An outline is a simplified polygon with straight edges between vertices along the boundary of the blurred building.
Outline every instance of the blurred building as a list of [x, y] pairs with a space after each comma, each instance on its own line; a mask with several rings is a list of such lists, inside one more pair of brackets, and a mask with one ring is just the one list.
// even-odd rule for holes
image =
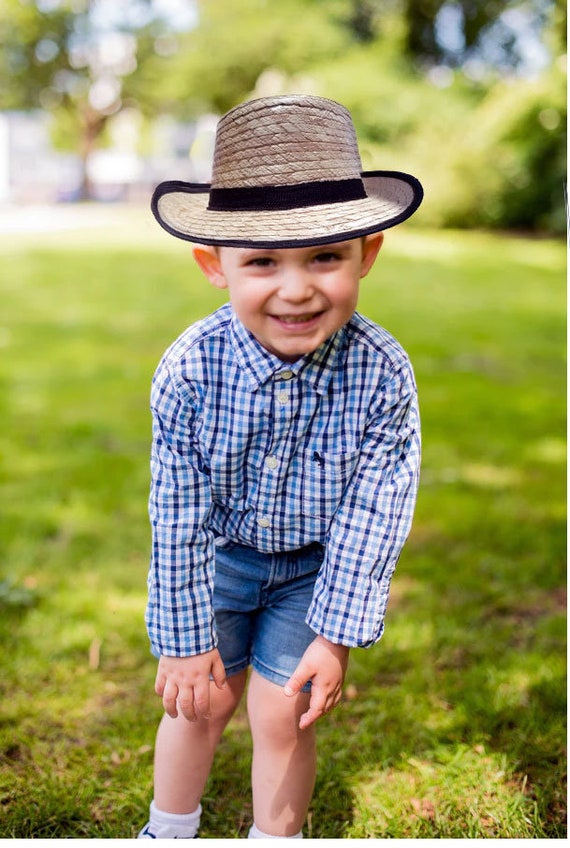
[[[133, 110], [123, 110], [109, 123], [108, 144], [91, 155], [87, 168], [93, 199], [104, 201], [127, 201], [147, 198], [154, 185], [165, 179], [208, 181], [210, 172], [216, 122], [216, 116], [206, 116], [193, 123], [180, 123], [167, 116], [160, 117], [144, 128], [141, 116]], [[82, 164], [78, 155], [54, 150], [50, 138], [50, 116], [44, 112], [0, 112], [0, 204], [41, 204], [59, 202], [73, 202], [79, 198], [82, 180]]]
[[43, 113], [6, 112], [0, 114], [0, 202], [40, 202], [56, 200], [72, 189], [80, 177], [80, 167], [79, 160], [72, 156], [61, 153], [54, 153], [50, 148], [47, 116]]

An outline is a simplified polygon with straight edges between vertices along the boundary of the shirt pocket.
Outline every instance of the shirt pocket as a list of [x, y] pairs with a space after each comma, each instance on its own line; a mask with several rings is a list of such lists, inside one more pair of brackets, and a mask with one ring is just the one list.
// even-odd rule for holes
[[304, 515], [326, 522], [330, 521], [337, 509], [341, 501], [345, 490], [355, 470], [359, 456], [359, 452], [355, 450], [350, 452], [332, 453], [313, 451], [305, 453], [303, 464], [301, 494], [301, 508]]

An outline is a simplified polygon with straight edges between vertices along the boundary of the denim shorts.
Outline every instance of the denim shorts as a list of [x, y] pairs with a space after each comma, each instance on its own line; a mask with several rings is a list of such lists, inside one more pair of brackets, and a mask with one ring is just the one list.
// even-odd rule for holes
[[[231, 542], [226, 542], [216, 549], [216, 571], [214, 585], [214, 608], [219, 650], [228, 676], [236, 674], [250, 665], [263, 677], [281, 686], [285, 684], [297, 666], [304, 652], [316, 635], [304, 621], [312, 599], [314, 584], [324, 556], [323, 547], [316, 543], [299, 550], [269, 554]], [[311, 691], [309, 683], [302, 691]]]

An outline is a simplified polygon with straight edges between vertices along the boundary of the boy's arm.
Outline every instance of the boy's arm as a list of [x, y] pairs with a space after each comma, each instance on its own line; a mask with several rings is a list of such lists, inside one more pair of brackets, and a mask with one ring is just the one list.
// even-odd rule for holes
[[213, 536], [206, 526], [211, 504], [209, 477], [194, 446], [195, 401], [185, 381], [174, 379], [164, 361], [157, 370], [153, 383], [151, 402], [153, 417], [153, 436], [149, 509], [152, 528], [152, 551], [148, 582], [147, 626], [153, 654], [158, 657], [188, 657], [207, 653], [216, 647], [212, 601], [215, 547]]
[[329, 528], [325, 549], [325, 559], [317, 579], [307, 622], [314, 631], [333, 643], [353, 647], [367, 647], [378, 641], [382, 634], [391, 578], [411, 526], [418, 484], [420, 460], [420, 426], [415, 383], [411, 367], [406, 360], [400, 370], [392, 374], [378, 393], [378, 406], [371, 418], [361, 443], [359, 462]]
[[286, 695], [297, 694], [310, 679], [311, 691], [309, 710], [300, 717], [300, 728], [307, 727], [335, 706], [340, 699], [347, 666], [350, 647], [371, 645], [382, 636], [384, 616], [392, 574], [411, 526], [419, 475], [420, 455], [420, 429], [416, 390], [412, 370], [408, 367], [397, 374], [384, 392], [384, 402], [368, 428], [362, 443], [360, 461], [329, 529], [324, 562], [317, 580], [307, 622], [318, 635], [308, 648], [284, 689]]

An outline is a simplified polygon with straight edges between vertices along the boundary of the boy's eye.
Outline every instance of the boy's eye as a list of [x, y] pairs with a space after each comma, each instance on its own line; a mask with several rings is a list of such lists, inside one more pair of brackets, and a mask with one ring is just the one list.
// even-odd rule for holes
[[260, 257], [254, 257], [248, 260], [246, 264], [250, 266], [257, 267], [268, 267], [273, 264], [273, 260], [269, 257], [262, 256]]
[[336, 261], [340, 258], [339, 254], [333, 251], [324, 251], [319, 253], [314, 257], [314, 261], [321, 263], [330, 263]]

